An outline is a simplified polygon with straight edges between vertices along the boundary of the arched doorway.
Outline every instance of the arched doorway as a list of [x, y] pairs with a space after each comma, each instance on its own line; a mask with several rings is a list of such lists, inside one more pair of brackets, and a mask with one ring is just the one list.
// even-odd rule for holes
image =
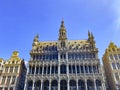
[[88, 90], [94, 90], [94, 85], [92, 81], [91, 80], [87, 80], [87, 86]]
[[33, 82], [31, 79], [29, 82], [28, 80], [28, 85], [27, 90], [32, 90]]
[[47, 79], [45, 82], [44, 80], [43, 86], [43, 90], [49, 90], [49, 81]]
[[97, 90], [101, 90], [101, 81], [100, 80], [96, 80], [96, 88]]
[[67, 81], [65, 80], [61, 80], [60, 83], [60, 90], [67, 90]]
[[53, 80], [51, 83], [51, 90], [58, 90], [58, 84], [57, 80]]
[[70, 86], [70, 90], [77, 90], [76, 85], [76, 81], [74, 80], [70, 80], [69, 84]]
[[82, 80], [78, 80], [78, 90], [85, 90], [85, 82]]
[[35, 82], [35, 90], [40, 90], [41, 86], [41, 81], [39, 80]]

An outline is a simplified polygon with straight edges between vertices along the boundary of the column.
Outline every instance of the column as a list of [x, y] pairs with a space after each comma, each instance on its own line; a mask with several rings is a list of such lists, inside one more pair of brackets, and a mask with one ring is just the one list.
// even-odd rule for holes
[[98, 90], [96, 88], [96, 81], [94, 77], [94, 90]]
[[87, 90], [87, 80], [85, 78], [85, 90]]
[[76, 82], [77, 90], [78, 90], [78, 80], [76, 80]]
[[41, 80], [41, 90], [44, 90], [42, 89], [43, 87], [43, 80]]
[[80, 60], [79, 63], [79, 72], [81, 75], [81, 69]]
[[67, 81], [67, 90], [71, 90], [70, 89], [69, 86], [70, 88], [69, 83], [69, 78]]
[[77, 66], [75, 61], [75, 71], [77, 77]]
[[68, 52], [66, 52], [66, 56], [67, 64], [67, 75], [69, 78], [69, 69], [68, 58]]
[[58, 81], [58, 90], [60, 90], [60, 78]]
[[89, 65], [87, 65], [88, 74], [90, 74], [89, 67]]
[[44, 73], [44, 61], [43, 63], [42, 72], [42, 77]]
[[39, 66], [38, 70], [38, 74], [40, 74], [40, 65], [37, 66]]
[[34, 90], [35, 87], [34, 86], [35, 80], [33, 80], [32, 90]]
[[36, 73], [36, 65], [35, 65], [34, 76]]
[[49, 80], [49, 90], [51, 90], [51, 80]]
[[50, 76], [51, 74], [51, 67], [52, 67], [50, 62]]
[[46, 74], [47, 76], [48, 69], [48, 65], [46, 65]]
[[25, 82], [24, 90], [27, 90], [27, 79], [26, 77]]
[[83, 67], [84, 75], [86, 75], [85, 66], [83, 63]]

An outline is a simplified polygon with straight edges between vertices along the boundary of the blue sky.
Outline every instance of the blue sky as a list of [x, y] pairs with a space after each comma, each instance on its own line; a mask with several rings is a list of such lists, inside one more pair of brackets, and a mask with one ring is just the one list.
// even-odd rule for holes
[[5, 59], [9, 59], [11, 55], [14, 50], [18, 50], [20, 54], [20, 57], [26, 59], [24, 60], [29, 60], [30, 56], [29, 53], [32, 48], [32, 44], [34, 36], [37, 34], [41, 35], [40, 36], [39, 40], [42, 41], [53, 41], [58, 39], [58, 34], [60, 25], [62, 18], [64, 19], [66, 30], [67, 28], [67, 33], [68, 39], [74, 40], [79, 39], [86, 39], [88, 38], [87, 34], [89, 29], [92, 33], [93, 32], [96, 42], [96, 44], [99, 50], [99, 57], [101, 61], [102, 57], [102, 56], [110, 41], [112, 41], [118, 46], [120, 46], [120, 0], [1, 0], [0, 3], [0, 57], [4, 58]]

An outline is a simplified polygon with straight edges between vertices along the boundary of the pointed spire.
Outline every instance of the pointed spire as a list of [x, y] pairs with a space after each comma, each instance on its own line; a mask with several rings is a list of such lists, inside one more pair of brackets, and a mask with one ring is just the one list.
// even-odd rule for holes
[[91, 35], [88, 29], [88, 35], [89, 39]]
[[59, 31], [59, 40], [66, 40], [67, 39], [66, 30], [64, 24], [64, 20], [62, 18], [61, 25]]
[[91, 31], [91, 37], [94, 41], [94, 37]]
[[38, 44], [39, 40], [39, 34], [38, 34], [34, 37], [33, 42], [33, 46], [36, 46]]
[[38, 42], [39, 40], [38, 41], [39, 37], [39, 34], [37, 34], [34, 38], [34, 42]]

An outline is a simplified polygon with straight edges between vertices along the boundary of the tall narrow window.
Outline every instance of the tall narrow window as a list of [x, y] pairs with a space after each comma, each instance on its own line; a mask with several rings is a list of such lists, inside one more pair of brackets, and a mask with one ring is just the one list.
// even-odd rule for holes
[[119, 60], [120, 58], [120, 54], [118, 54]]
[[11, 66], [10, 69], [10, 73], [14, 72], [13, 71], [13, 66]]
[[112, 63], [112, 68], [115, 69], [116, 69], [116, 67], [115, 63]]
[[13, 72], [17, 73], [18, 71], [18, 66], [15, 66], [15, 71]]
[[11, 76], [8, 76], [7, 80], [7, 84], [6, 82], [7, 86], [10, 82]]
[[9, 67], [6, 67], [5, 70], [6, 74], [8, 71]]
[[109, 56], [112, 61], [113, 59], [113, 55], [111, 53], [110, 56]]
[[13, 76], [11, 84], [15, 84], [16, 76]]
[[61, 74], [66, 74], [67, 70], [66, 72], [66, 65], [62, 65], [61, 64], [60, 69]]
[[116, 82], [117, 81], [119, 81], [119, 77], [118, 73], [115, 73]]
[[120, 65], [118, 61], [116, 64], [118, 69], [120, 69]]
[[116, 60], [118, 60], [117, 54], [114, 54], [115, 61]]
[[4, 84], [6, 79], [6, 76], [3, 76], [1, 84]]

